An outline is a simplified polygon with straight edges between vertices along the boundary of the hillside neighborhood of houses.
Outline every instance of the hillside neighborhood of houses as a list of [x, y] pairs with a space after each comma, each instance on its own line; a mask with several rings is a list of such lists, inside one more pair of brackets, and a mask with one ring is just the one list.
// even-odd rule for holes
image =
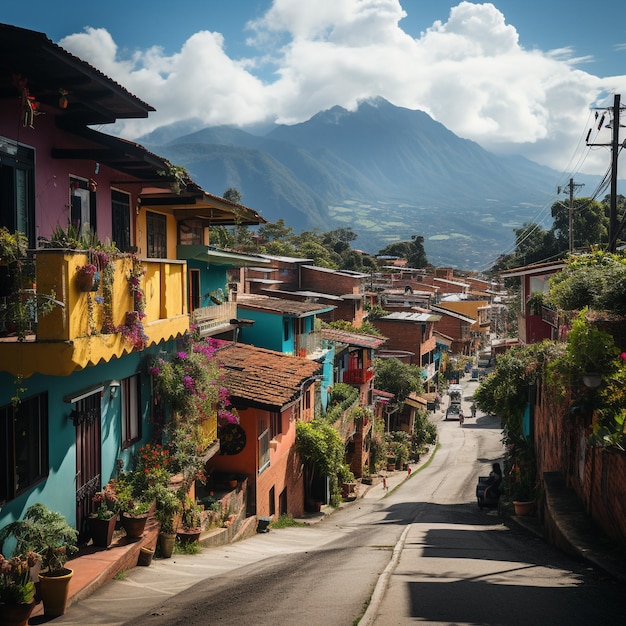
[[[338, 389], [353, 388], [355, 396], [331, 424], [342, 442], [344, 463], [355, 481], [373, 474], [374, 421], [383, 417], [386, 431], [412, 434], [417, 414], [434, 410], [446, 382], [454, 382], [455, 362], [461, 356], [477, 371], [513, 345], [557, 337], [560, 324], [548, 309], [538, 315], [520, 314], [519, 339], [505, 339], [507, 304], [500, 285], [448, 268], [415, 269], [393, 261], [374, 274], [318, 267], [309, 259], [246, 253], [214, 247], [211, 237], [213, 227], [262, 225], [266, 220], [253, 209], [218, 196], [181, 177], [176, 166], [139, 145], [93, 129], [118, 120], [147, 117], [153, 108], [87, 63], [63, 50], [41, 33], [0, 24], [0, 433], [0, 529], [22, 518], [37, 502], [60, 514], [78, 534], [78, 543], [93, 540], [92, 520], [106, 509], [107, 488], [158, 447], [179, 402], [180, 429], [185, 430], [184, 418], [199, 408], [200, 462], [183, 486], [190, 503], [183, 511], [190, 514], [227, 510], [233, 530], [247, 518], [299, 517], [333, 496], [323, 474], [301, 471], [296, 445], [298, 426], [332, 410]], [[392, 359], [421, 368], [424, 391], [396, 404], [392, 394], [375, 388], [374, 359]], [[204, 396], [187, 405], [197, 382], [187, 369], [179, 389], [172, 389], [163, 374], [200, 352], [199, 345], [210, 346], [210, 359], [219, 364], [207, 413]], [[590, 471], [583, 444], [572, 435], [567, 460], [559, 445], [540, 458], [543, 471], [569, 464], [570, 473]], [[511, 271], [506, 278], [521, 279], [525, 299], [562, 264]], [[534, 431], [550, 442], [562, 435], [555, 423], [545, 424], [536, 409]], [[593, 504], [600, 517], [612, 500]], [[379, 334], [358, 332], [367, 320]], [[332, 325], [340, 319], [350, 324], [350, 331]], [[384, 313], [368, 318], [371, 307], [379, 307]]]

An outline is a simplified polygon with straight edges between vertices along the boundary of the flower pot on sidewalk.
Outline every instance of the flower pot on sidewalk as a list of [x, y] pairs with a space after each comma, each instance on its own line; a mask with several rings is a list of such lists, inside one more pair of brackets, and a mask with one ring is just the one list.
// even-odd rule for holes
[[169, 533], [161, 532], [158, 537], [160, 556], [163, 558], [170, 558], [172, 555], [175, 543], [176, 537], [176, 533]]
[[155, 551], [156, 550], [146, 547], [142, 547], [141, 546], [137, 564], [139, 566], [148, 566], [151, 564]]
[[520, 516], [528, 516], [532, 515], [533, 510], [534, 506], [534, 501], [513, 501], [515, 515]]
[[39, 573], [40, 585], [40, 590], [44, 607], [44, 615], [52, 617], [57, 617], [65, 614], [69, 595], [69, 585], [74, 572], [71, 569], [65, 568], [62, 575], [55, 575], [47, 573]]

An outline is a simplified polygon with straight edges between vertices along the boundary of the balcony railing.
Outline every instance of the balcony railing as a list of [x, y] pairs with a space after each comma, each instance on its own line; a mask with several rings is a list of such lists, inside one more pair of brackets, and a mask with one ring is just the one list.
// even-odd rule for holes
[[342, 377], [343, 383], [352, 384], [362, 384], [366, 383], [374, 377], [374, 371], [368, 367], [369, 368], [349, 369], [344, 371]]
[[311, 331], [311, 332], [299, 335], [296, 338], [296, 355], [305, 357], [318, 352], [322, 349], [322, 336], [321, 331]]
[[[35, 252], [36, 291], [39, 296], [52, 296], [60, 303], [47, 314], [38, 317], [34, 335], [28, 337], [26, 341], [0, 341], [0, 361], [7, 364], [6, 370], [26, 376], [36, 373], [66, 375], [75, 370], [119, 357], [137, 348], [123, 331], [128, 322], [127, 314], [135, 311], [136, 303], [128, 280], [134, 261], [128, 254], [112, 260], [113, 268], [110, 285], [105, 288], [101, 280], [95, 291], [81, 291], [77, 282], [78, 269], [90, 262], [87, 252], [61, 249], [42, 249]], [[141, 265], [145, 271], [140, 280], [145, 316], [142, 320], [144, 344], [148, 346], [183, 334], [190, 327], [186, 306], [186, 263], [182, 261], [157, 259], [141, 259]]]
[[196, 326], [201, 336], [209, 335], [213, 332], [231, 324], [232, 320], [237, 318], [237, 307], [236, 302], [226, 302], [222, 304], [197, 308], [191, 314], [191, 323]]

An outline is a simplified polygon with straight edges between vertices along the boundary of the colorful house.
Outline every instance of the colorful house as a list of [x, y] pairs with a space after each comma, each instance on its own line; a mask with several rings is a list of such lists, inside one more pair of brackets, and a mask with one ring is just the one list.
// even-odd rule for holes
[[308, 421], [313, 420], [316, 402], [315, 395], [319, 393], [322, 369], [321, 364], [309, 359], [243, 344], [229, 343], [217, 351], [216, 356], [223, 369], [224, 381], [230, 392], [230, 399], [240, 418], [240, 423], [223, 432], [221, 453], [210, 460], [207, 465], [208, 478], [219, 483], [219, 476], [231, 476], [240, 481], [247, 479], [248, 489], [248, 514], [265, 517], [282, 515], [301, 516], [305, 510], [303, 478], [295, 447], [296, 435], [296, 421], [301, 420]]
[[[190, 326], [188, 284], [198, 285], [198, 293], [213, 289], [209, 279], [190, 277], [187, 256], [178, 257], [177, 245], [209, 245], [208, 229], [211, 224], [236, 223], [235, 215], [251, 224], [263, 220], [252, 210], [206, 193], [168, 162], [140, 146], [89, 128], [128, 118], [145, 118], [153, 108], [88, 64], [62, 49], [40, 33], [0, 24], [0, 224], [8, 233], [23, 232], [29, 252], [19, 265], [23, 280], [27, 264], [33, 268], [27, 285], [22, 279], [16, 291], [0, 297], [0, 526], [20, 517], [28, 506], [38, 501], [62, 513], [84, 535], [94, 493], [122, 466], [129, 465], [137, 448], [151, 438], [151, 384], [147, 366], [153, 357], [172, 351]], [[38, 303], [47, 302], [51, 310], [44, 316]], [[100, 242], [114, 241], [118, 251]], [[91, 284], [81, 284], [86, 273]]]
[[[376, 401], [373, 384], [375, 375], [372, 365], [374, 354], [386, 341], [384, 337], [373, 335], [351, 332], [330, 328], [323, 328], [322, 335], [324, 341], [333, 346], [334, 360], [335, 382], [341, 382], [355, 387], [359, 392], [359, 406], [368, 407], [374, 415]], [[364, 465], [369, 463], [367, 437], [372, 427], [372, 421], [364, 419], [356, 421], [342, 418], [336, 427], [343, 439], [346, 447], [346, 461], [356, 478], [360, 478], [363, 474]]]
[[[567, 265], [564, 261], [536, 264], [500, 272], [501, 278], [506, 279], [520, 278], [521, 286], [521, 294], [520, 307], [516, 313], [518, 321], [518, 336], [520, 341], [525, 344], [539, 342], [545, 339], [554, 339], [558, 338], [559, 321], [556, 312], [550, 307], [544, 306], [541, 302], [542, 297], [549, 292], [549, 280], [551, 276], [560, 271]], [[533, 298], [536, 294], [540, 296], [534, 304]]]

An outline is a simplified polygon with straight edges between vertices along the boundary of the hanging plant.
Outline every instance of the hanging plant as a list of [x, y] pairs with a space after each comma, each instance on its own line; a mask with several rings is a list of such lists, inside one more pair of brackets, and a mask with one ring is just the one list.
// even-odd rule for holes
[[142, 280], [146, 272], [141, 262], [135, 255], [131, 255], [132, 265], [128, 278], [129, 289], [133, 298], [134, 310], [126, 312], [125, 323], [117, 328], [117, 332], [121, 332], [123, 336], [128, 342], [132, 344], [135, 350], [143, 350], [149, 343], [149, 337], [146, 335], [143, 323], [145, 316], [145, 293], [142, 286]]
[[78, 268], [75, 277], [75, 284], [79, 291], [86, 292], [97, 291], [100, 283], [100, 273], [95, 265], [91, 263], [85, 265]]

